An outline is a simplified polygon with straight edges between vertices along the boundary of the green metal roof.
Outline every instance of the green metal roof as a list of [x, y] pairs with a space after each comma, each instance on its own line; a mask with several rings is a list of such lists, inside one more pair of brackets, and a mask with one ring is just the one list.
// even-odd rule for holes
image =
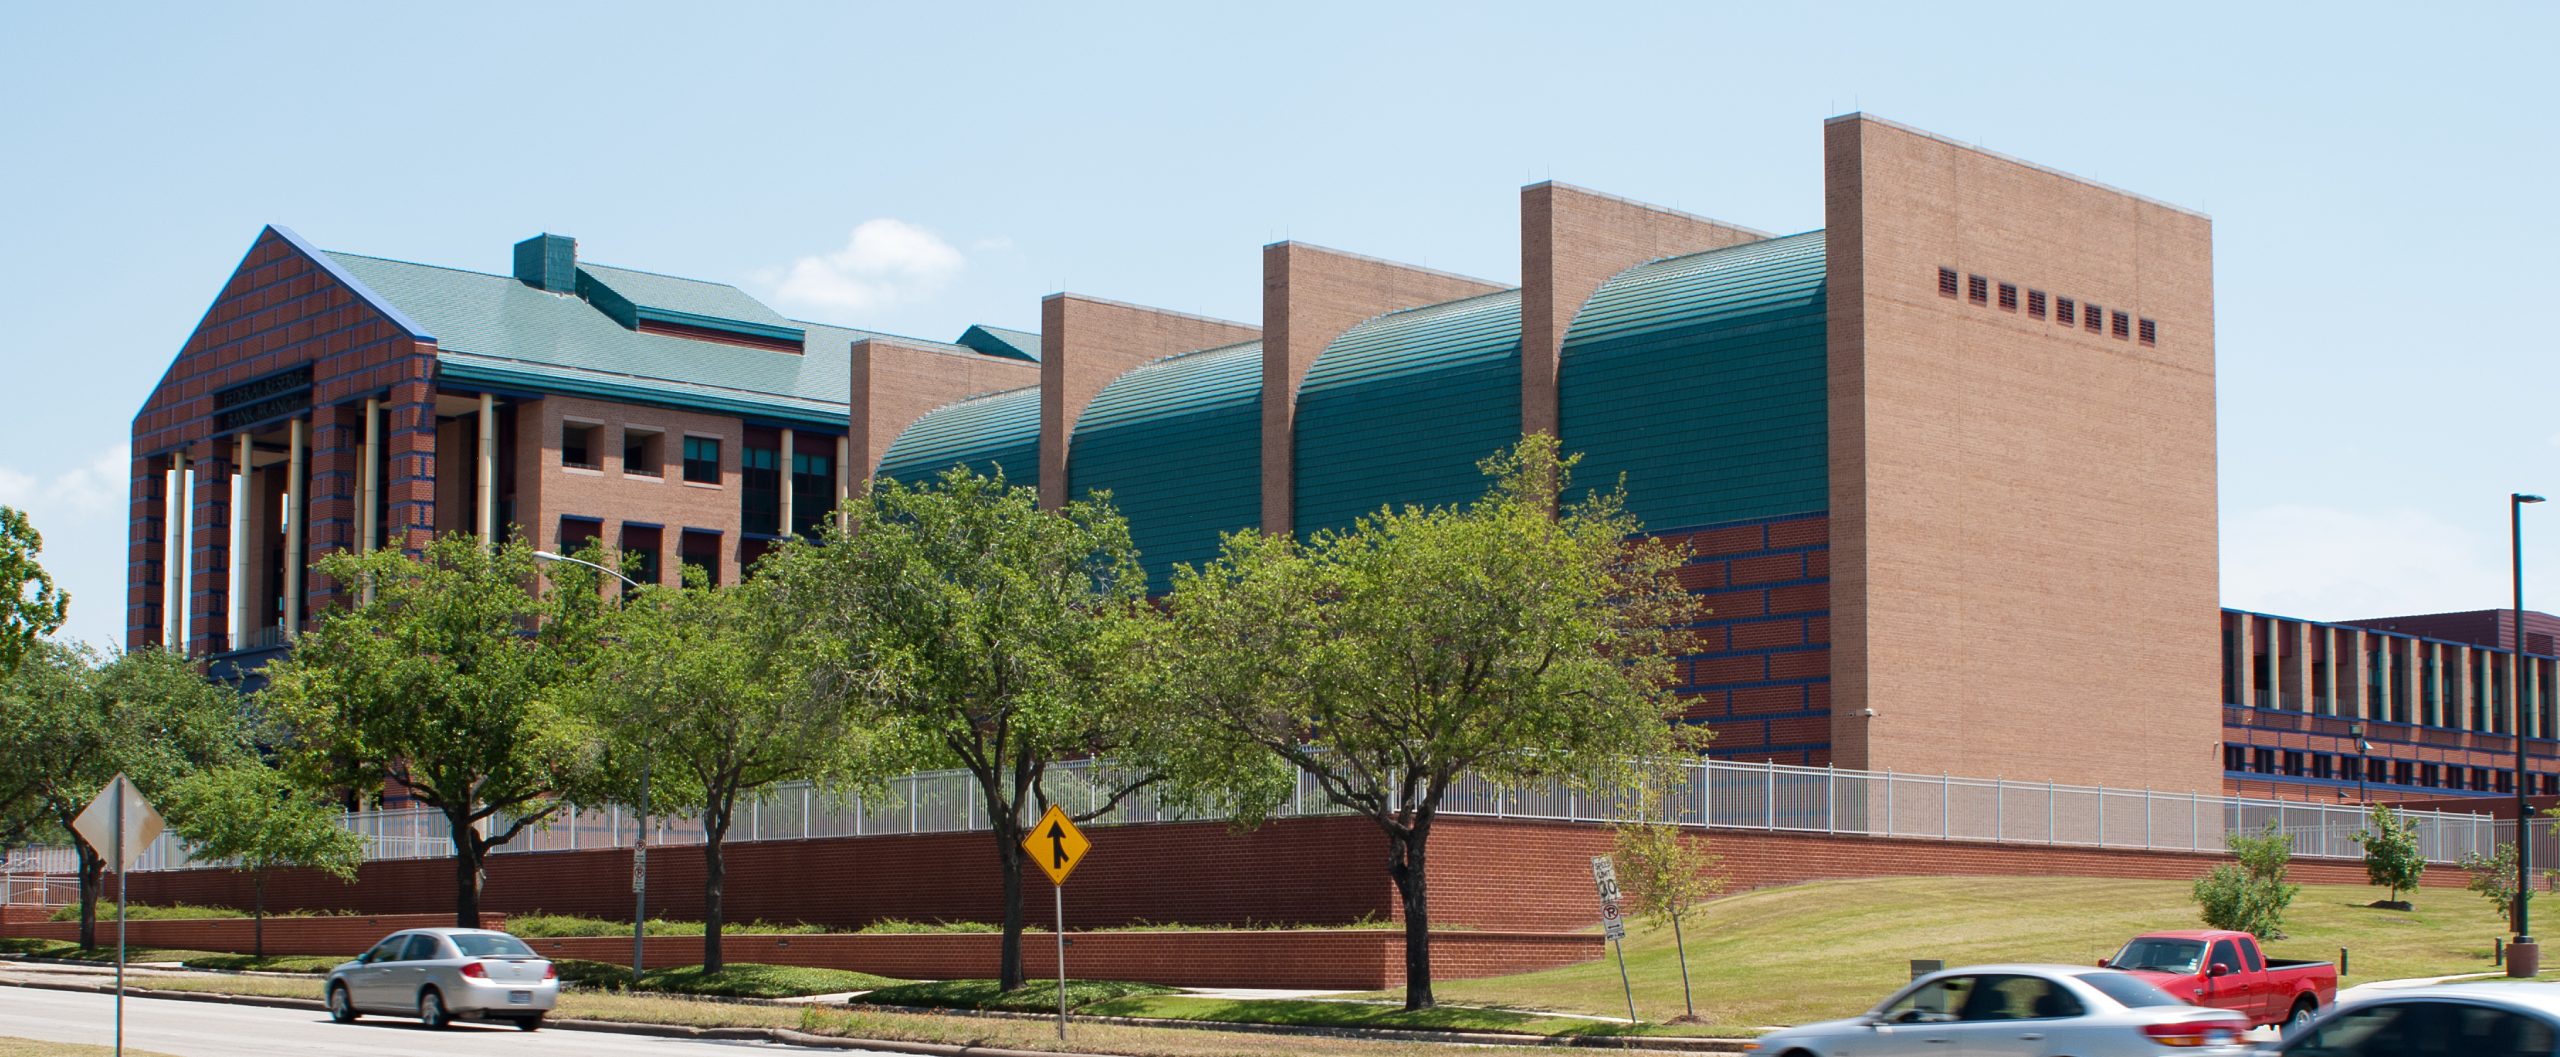
[[1300, 387], [1296, 417], [1294, 529], [1302, 535], [1343, 526], [1386, 505], [1461, 505], [1481, 496], [1488, 483], [1477, 468], [1478, 461], [1517, 441], [1520, 423], [1519, 360], [1520, 320], [1519, 291], [1513, 290], [1378, 316], [1343, 333], [1318, 356]]
[[1575, 475], [1579, 485], [1606, 488], [1624, 474], [1631, 510], [1651, 529], [1666, 530], [1827, 509], [1827, 373], [1824, 234], [1819, 231], [1639, 265], [1612, 278], [1586, 303], [1566, 334], [1560, 366], [1559, 419], [1563, 446], [1585, 456]]
[[1039, 362], [1041, 354], [1041, 336], [1035, 333], [983, 325], [972, 325], [955, 342], [984, 354], [1035, 362]]
[[579, 264], [580, 270], [637, 306], [710, 318], [791, 328], [791, 321], [750, 295], [730, 285], [586, 263]]
[[[842, 430], [849, 397], [851, 342], [877, 333], [789, 320], [759, 305], [760, 314], [726, 302], [719, 310], [757, 315], [751, 322], [804, 332], [804, 352], [794, 353], [632, 331], [581, 298], [538, 291], [510, 277], [330, 251], [325, 256], [374, 296], [397, 307], [438, 339], [439, 363], [449, 377], [495, 387], [517, 387], [800, 422]], [[734, 288], [613, 269], [597, 269], [615, 278], [646, 276], [648, 290], [719, 300], [712, 288], [752, 301]], [[981, 354], [955, 345], [902, 338], [901, 342], [972, 358]], [[682, 302], [712, 308], [710, 299]]]
[[1081, 498], [1093, 490], [1108, 490], [1126, 519], [1155, 593], [1169, 588], [1171, 571], [1177, 564], [1201, 565], [1217, 555], [1221, 533], [1260, 525], [1260, 408], [1262, 345], [1258, 341], [1160, 359], [1125, 373], [1106, 386], [1080, 416], [1069, 451], [1069, 495]]
[[992, 476], [1001, 468], [1010, 486], [1037, 486], [1039, 466], [1038, 451], [1040, 391], [1036, 385], [966, 399], [928, 411], [894, 440], [883, 455], [878, 475], [912, 484], [930, 481], [954, 465], [966, 465], [978, 473]]

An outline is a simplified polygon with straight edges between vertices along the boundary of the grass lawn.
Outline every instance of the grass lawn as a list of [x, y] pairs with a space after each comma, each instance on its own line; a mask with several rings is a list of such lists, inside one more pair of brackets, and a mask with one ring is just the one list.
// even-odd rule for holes
[[[2187, 883], [2069, 878], [1914, 878], [1818, 882], [1760, 890], [1704, 903], [1685, 926], [1698, 1012], [1707, 1023], [1748, 1027], [1805, 1022], [1860, 1013], [1908, 978], [1908, 958], [1937, 958], [1953, 966], [2001, 960], [2092, 964], [2141, 931], [2200, 927]], [[2488, 971], [2491, 941], [2504, 924], [2478, 896], [2459, 890], [2427, 889], [2415, 894], [2410, 913], [2369, 909], [2381, 890], [2360, 886], [2305, 885], [2285, 916], [2288, 938], [2267, 943], [2270, 956], [2332, 960], [2341, 946], [2352, 949], [2352, 973], [2343, 983]], [[1624, 1002], [1615, 958], [1489, 980], [1436, 980], [1436, 997], [1445, 1002], [1623, 1016]], [[1671, 932], [1638, 926], [1630, 928], [1625, 952], [1640, 1017], [1662, 1022], [1684, 1011]]]
[[[903, 982], [867, 973], [837, 969], [731, 962], [719, 973], [708, 973], [698, 964], [644, 970], [638, 991], [716, 997], [781, 998], [870, 990]], [[581, 962], [576, 972], [563, 968], [563, 979], [609, 990], [626, 990], [630, 981], [628, 966]]]
[[[114, 945], [83, 949], [76, 942], [22, 937], [0, 937], [0, 957], [18, 957], [113, 962], [118, 954]], [[181, 962], [198, 958], [221, 957], [214, 952], [127, 946], [125, 956], [127, 963], [150, 962]], [[112, 926], [101, 929], [111, 936]]]
[[[0, 1037], [0, 1057], [109, 1057], [115, 1052], [112, 1047], [38, 1041], [14, 1037]], [[128, 1057], [169, 1057], [156, 1051], [143, 1051], [128, 1047], [122, 1051]]]
[[261, 958], [246, 954], [214, 954], [184, 959], [182, 964], [190, 968], [230, 971], [247, 971], [310, 974], [323, 974], [351, 959], [344, 956], [314, 955], [272, 955]]

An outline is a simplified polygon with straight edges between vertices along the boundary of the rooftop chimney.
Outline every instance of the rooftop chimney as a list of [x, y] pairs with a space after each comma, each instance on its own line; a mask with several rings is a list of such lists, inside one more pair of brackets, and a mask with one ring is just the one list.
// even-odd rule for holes
[[554, 293], [572, 293], [575, 289], [576, 261], [575, 240], [570, 237], [545, 233], [514, 244], [514, 276], [529, 286]]

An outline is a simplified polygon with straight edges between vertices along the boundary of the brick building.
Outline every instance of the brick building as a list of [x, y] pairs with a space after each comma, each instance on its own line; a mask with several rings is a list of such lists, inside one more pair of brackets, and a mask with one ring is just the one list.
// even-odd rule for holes
[[[1715, 610], [1681, 669], [1688, 716], [1715, 727], [1719, 757], [2202, 792], [2333, 782], [2343, 724], [2370, 718], [2382, 776], [2406, 759], [2414, 793], [2428, 752], [2496, 753], [2495, 713], [2403, 704], [2452, 698], [2363, 695], [2364, 673], [2394, 659], [2428, 687], [2502, 660], [2451, 631], [2315, 625], [2217, 610], [2212, 225], [2199, 214], [1861, 114], [1824, 124], [1825, 227], [1785, 237], [1550, 182], [1522, 190], [1517, 287], [1289, 241], [1264, 247], [1261, 319], [1229, 322], [1061, 292], [1042, 301], [1038, 335], [980, 325], [946, 344], [791, 320], [732, 287], [586, 263], [557, 235], [519, 243], [508, 275], [319, 251], [279, 228], [263, 232], [135, 420], [128, 640], [175, 643], [225, 664], [254, 666], [332, 599], [307, 562], [337, 547], [415, 546], [434, 531], [521, 532], [546, 548], [600, 539], [665, 580], [690, 563], [725, 581], [874, 475], [917, 480], [956, 463], [1003, 470], [1053, 504], [1101, 488], [1116, 496], [1153, 578], [1211, 556], [1222, 531], [1316, 532], [1390, 503], [1456, 503], [1481, 490], [1475, 461], [1530, 430], [1556, 433], [1593, 486], [1621, 480], [1651, 532], [1688, 539], [1699, 555], [1683, 575]], [[2383, 662], [2330, 665], [2379, 641]]]

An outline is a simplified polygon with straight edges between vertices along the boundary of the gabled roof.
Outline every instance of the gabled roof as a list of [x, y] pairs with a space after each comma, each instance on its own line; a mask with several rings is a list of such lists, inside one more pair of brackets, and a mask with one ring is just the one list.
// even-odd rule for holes
[[1036, 363], [1040, 360], [1041, 341], [1040, 334], [983, 325], [972, 325], [957, 339], [957, 343], [988, 355], [1024, 360]]
[[[667, 404], [747, 417], [769, 417], [842, 429], [849, 396], [851, 343], [887, 334], [789, 320], [734, 287], [600, 266], [581, 266], [597, 281], [679, 311], [806, 334], [802, 353], [751, 347], [631, 330], [581, 298], [533, 289], [516, 278], [329, 251], [322, 255], [374, 298], [395, 306], [424, 332], [436, 335], [440, 363], [448, 377], [494, 387], [516, 387], [634, 402]], [[900, 342], [962, 356], [982, 355], [959, 345], [904, 338]]]

